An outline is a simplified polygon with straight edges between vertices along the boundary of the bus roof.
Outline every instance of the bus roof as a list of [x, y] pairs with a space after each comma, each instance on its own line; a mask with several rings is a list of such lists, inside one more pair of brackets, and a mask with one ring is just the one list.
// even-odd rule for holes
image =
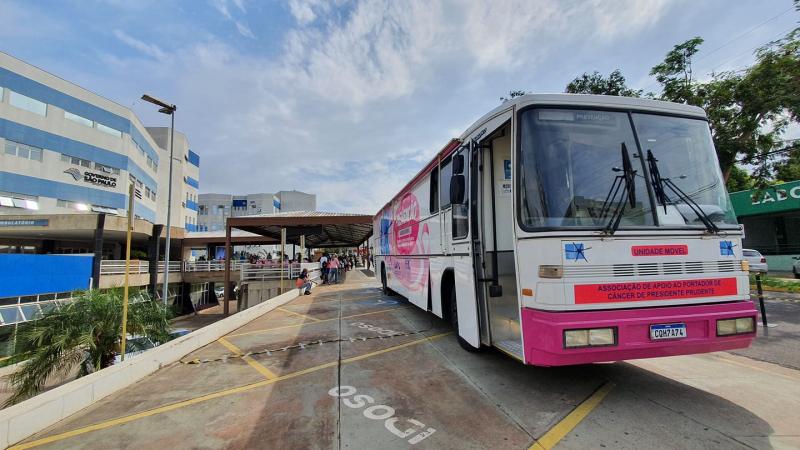
[[518, 110], [525, 107], [535, 105], [599, 108], [628, 109], [632, 110], [689, 116], [706, 119], [706, 115], [703, 109], [696, 106], [643, 98], [601, 95], [555, 93], [557, 94], [529, 94], [517, 97], [503, 103], [474, 122], [460, 137], [460, 141], [465, 141], [475, 130], [492, 117], [507, 109], [514, 107]]
[[479, 127], [493, 117], [514, 107], [518, 110], [531, 105], [624, 109], [640, 111], [680, 115], [706, 119], [705, 111], [701, 108], [694, 106], [650, 99], [601, 95], [556, 93], [558, 94], [529, 94], [517, 97], [503, 103], [486, 114], [476, 121], [457, 139], [452, 139], [394, 196], [376, 213], [376, 218], [396, 199], [407, 192], [422, 176], [431, 171], [433, 167], [438, 161], [447, 157]]

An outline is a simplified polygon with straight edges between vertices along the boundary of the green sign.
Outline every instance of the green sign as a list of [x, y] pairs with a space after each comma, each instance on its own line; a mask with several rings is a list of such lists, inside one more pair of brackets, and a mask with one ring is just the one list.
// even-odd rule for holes
[[777, 185], [771, 186], [762, 190], [752, 190], [736, 192], [730, 194], [731, 201], [737, 217], [796, 210], [800, 210], [800, 180], [790, 182]]

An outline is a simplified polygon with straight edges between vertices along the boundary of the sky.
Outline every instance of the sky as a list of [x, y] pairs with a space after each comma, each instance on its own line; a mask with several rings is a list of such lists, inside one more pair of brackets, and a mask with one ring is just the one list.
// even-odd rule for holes
[[495, 0], [489, 1], [453, 0], [287, 0], [98, 0], [20, 1], [0, 0], [0, 50], [133, 109], [146, 126], [168, 126], [168, 118], [140, 99], [144, 92], [178, 105], [176, 128], [187, 135], [193, 151], [201, 156], [200, 192], [241, 194], [294, 189], [318, 195], [318, 210], [375, 214], [446, 143], [495, 106], [511, 90], [561, 93], [568, 82], [584, 72], [621, 70], [632, 88], [658, 92], [659, 85], [647, 73], [674, 45], [698, 35], [706, 40], [694, 61], [694, 74], [702, 79], [714, 71], [735, 70], [752, 63], [755, 48], [780, 37], [797, 25], [799, 17], [789, 0], [558, 0]]

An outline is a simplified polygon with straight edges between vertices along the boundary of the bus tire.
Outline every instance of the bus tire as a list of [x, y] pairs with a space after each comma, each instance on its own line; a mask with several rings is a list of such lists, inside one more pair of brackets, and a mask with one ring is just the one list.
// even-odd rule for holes
[[382, 291], [383, 295], [387, 295], [386, 296], [390, 295], [390, 290], [388, 287], [386, 274], [385, 267], [385, 266], [382, 262], [381, 267], [381, 275]]
[[459, 345], [465, 350], [472, 353], [479, 352], [480, 349], [473, 346], [459, 335], [457, 303], [456, 298], [455, 286], [454, 285], [450, 293], [449, 308], [449, 315], [451, 324]]

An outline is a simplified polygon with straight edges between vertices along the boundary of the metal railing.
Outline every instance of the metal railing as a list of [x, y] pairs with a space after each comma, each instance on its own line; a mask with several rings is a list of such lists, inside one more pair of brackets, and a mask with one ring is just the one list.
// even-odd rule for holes
[[[125, 271], [125, 260], [102, 260], [100, 266], [100, 275], [124, 275]], [[149, 262], [142, 260], [130, 260], [130, 274], [145, 274], [149, 273]], [[163, 272], [163, 261], [162, 264], [162, 270], [159, 270]], [[179, 268], [175, 270], [179, 270]]]
[[[181, 261], [170, 261], [169, 264], [169, 271], [172, 273], [180, 272], [182, 268], [181, 267]], [[158, 272], [163, 274], [164, 270], [164, 261], [159, 261], [157, 266], [158, 268]]]
[[[248, 264], [241, 267], [240, 281], [256, 281], [279, 280], [281, 277], [281, 267], [260, 267], [257, 265]], [[319, 267], [319, 263], [305, 263], [299, 264], [295, 263], [284, 267], [283, 272], [283, 278], [287, 280], [293, 279], [297, 277], [303, 269], [308, 270], [309, 278], [314, 279], [319, 278], [320, 274]]]
[[[224, 261], [216, 260], [210, 261], [183, 261], [183, 272], [201, 272], [224, 271], [225, 267]], [[231, 270], [234, 271], [239, 270], [243, 267], [251, 265], [249, 263], [245, 263], [238, 261], [231, 261]]]

